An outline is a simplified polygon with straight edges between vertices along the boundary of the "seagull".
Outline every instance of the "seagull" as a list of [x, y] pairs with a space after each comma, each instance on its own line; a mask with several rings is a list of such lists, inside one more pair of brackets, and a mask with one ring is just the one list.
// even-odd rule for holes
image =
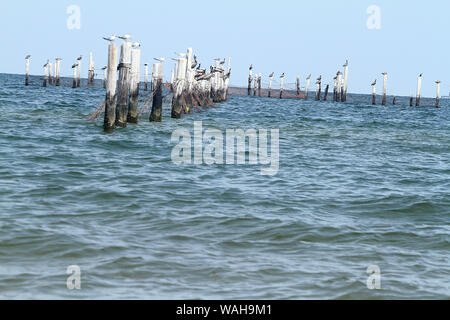
[[133, 43], [132, 47], [135, 49], [136, 49], [140, 48], [141, 44], [138, 42], [134, 42], [136, 43]]
[[423, 73], [422, 73], [418, 76], [421, 77], [423, 76]]
[[310, 80], [312, 76], [310, 73], [307, 78], [306, 79], [306, 80]]
[[49, 65], [49, 61], [47, 61], [47, 63], [42, 67], [47, 67]]
[[26, 60], [31, 58], [31, 55], [27, 55], [25, 58]]
[[285, 77], [285, 73], [281, 73], [283, 74], [279, 77], [281, 78], [284, 78]]
[[272, 72], [269, 76], [269, 78], [272, 78], [274, 76], [274, 72]]
[[371, 85], [371, 86], [375, 86], [377, 84], [377, 80], [375, 78], [375, 80]]
[[439, 80], [435, 81], [436, 84], [440, 84], [441, 82], [442, 81]]
[[78, 67], [78, 64], [73, 64], [72, 67], [73, 70], [75, 68]]
[[249, 69], [249, 70], [253, 70], [253, 66], [252, 63]]
[[162, 63], [163, 62], [167, 59], [163, 57], [159, 58], [154, 58], [154, 60]]
[[343, 67], [347, 67], [349, 64], [348, 60], [346, 60], [346, 62], [343, 66]]
[[102, 38], [105, 40], [111, 42], [113, 42], [118, 38], [114, 35], [107, 38], [105, 37]]
[[385, 76], [389, 73], [386, 72], [383, 72], [382, 75]]
[[82, 55], [79, 55], [81, 56], [77, 58], [78, 61], [82, 60]]
[[133, 39], [132, 38], [132, 36], [128, 34], [127, 34], [123, 36], [119, 36], [119, 38], [125, 41]]
[[224, 59], [221, 63], [220, 61], [220, 65], [224, 65], [226, 61], [226, 59]]
[[105, 66], [100, 70], [105, 70], [109, 67]]
[[175, 52], [175, 56], [176, 55], [181, 58], [184, 58], [186, 55], [186, 53], [179, 53]]

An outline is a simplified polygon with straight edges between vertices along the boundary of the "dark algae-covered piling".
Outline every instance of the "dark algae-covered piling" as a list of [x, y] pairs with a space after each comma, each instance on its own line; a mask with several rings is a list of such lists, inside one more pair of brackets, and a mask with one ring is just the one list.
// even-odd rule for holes
[[117, 95], [116, 118], [116, 126], [125, 128], [127, 125], [128, 105], [129, 99], [130, 79], [131, 65], [131, 48], [132, 44], [130, 42], [124, 41], [121, 46], [121, 52], [119, 68], [119, 72], [118, 91]]

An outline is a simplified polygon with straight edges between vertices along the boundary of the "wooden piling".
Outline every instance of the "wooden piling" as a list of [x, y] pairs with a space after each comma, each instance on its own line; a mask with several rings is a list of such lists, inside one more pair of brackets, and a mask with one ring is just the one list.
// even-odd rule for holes
[[375, 80], [372, 84], [372, 105], [376, 105], [376, 92], [377, 80]]
[[251, 65], [249, 69], [248, 87], [248, 96], [252, 95], [251, 94], [251, 90], [253, 78], [253, 65]]
[[297, 76], [296, 83], [296, 88], [297, 96], [300, 96], [300, 76]]
[[130, 86], [130, 91], [128, 111], [127, 120], [128, 123], [136, 124], [138, 123], [139, 111], [138, 103], [139, 101], [139, 94], [140, 72], [140, 67], [141, 51], [139, 47], [133, 47], [131, 54], [131, 63]]
[[337, 93], [338, 87], [338, 81], [337, 83], [338, 76], [336, 75], [333, 79], [333, 102], [337, 102], [337, 97], [338, 97]]
[[437, 88], [436, 103], [436, 108], [440, 108], [440, 91], [441, 81], [437, 80], [435, 83], [437, 84]]
[[183, 113], [183, 92], [185, 84], [186, 71], [187, 59], [185, 58], [178, 58], [177, 61], [176, 76], [174, 88], [174, 94], [172, 102], [172, 110], [171, 117], [175, 119], [180, 119]]
[[389, 75], [385, 72], [381, 74], [383, 75], [383, 88], [382, 105], [384, 106], [386, 105], [387, 95], [387, 75]]
[[48, 81], [49, 85], [53, 85], [53, 64], [49, 62], [48, 65]]
[[416, 101], [416, 107], [418, 107], [420, 106], [421, 94], [422, 82], [422, 78], [423, 74], [420, 74], [418, 78], [417, 90]]
[[107, 87], [107, 74], [108, 70], [107, 72], [108, 67], [106, 66], [105, 66], [102, 68], [103, 72], [103, 88], [106, 89]]
[[162, 93], [163, 71], [163, 67], [162, 63], [153, 63], [152, 80], [152, 88], [153, 86], [152, 93], [153, 94], [152, 111], [150, 117], [150, 122], [162, 122], [162, 113], [163, 97]]
[[309, 99], [308, 98], [309, 92], [310, 83], [310, 80], [312, 75], [310, 73], [306, 79], [307, 84], [306, 82], [305, 100]]
[[82, 60], [82, 56], [81, 56], [76, 60], [78, 60], [77, 73], [77, 87], [81, 87], [81, 70]]
[[283, 73], [280, 77], [280, 99], [284, 98], [283, 97], [284, 83], [285, 74]]
[[44, 66], [44, 74], [43, 83], [43, 87], [47, 87], [48, 75], [48, 61]]
[[127, 124], [127, 120], [128, 110], [130, 83], [131, 75], [131, 50], [132, 44], [129, 42], [123, 42], [121, 46], [121, 51], [119, 69], [119, 78], [117, 99], [116, 116], [116, 126], [125, 128]]
[[393, 97], [393, 104], [395, 107], [396, 103], [396, 98], [397, 98], [395, 94]]
[[327, 83], [324, 95], [324, 99], [322, 100], [327, 101], [328, 94], [330, 85], [328, 84]]
[[268, 93], [268, 97], [271, 98], [271, 95], [273, 94], [271, 94], [273, 82], [274, 73], [271, 73], [269, 76], [269, 82]]
[[410, 93], [410, 107], [413, 107], [414, 105], [414, 99], [412, 91]]
[[61, 64], [61, 58], [56, 58], [56, 67], [55, 69], [56, 73], [55, 86], [59, 87], [60, 85], [60, 80]]
[[255, 75], [254, 77], [253, 92], [253, 96], [256, 96], [257, 94], [258, 79], [258, 75]]
[[316, 86], [316, 96], [315, 100], [318, 101], [322, 100], [321, 99], [321, 76], [317, 79]]
[[348, 81], [349, 77], [349, 64], [348, 59], [344, 65], [343, 64], [344, 70], [344, 77], [343, 81], [344, 81], [343, 87], [343, 91], [342, 98], [341, 102], [346, 102], [347, 100]]
[[75, 64], [73, 66], [72, 64], [73, 74], [73, 84], [72, 88], [77, 88], [78, 78], [78, 66], [79, 65]]
[[342, 72], [338, 71], [337, 76], [337, 97], [336, 102], [340, 102], [342, 101], [343, 89], [343, 76]]
[[149, 70], [147, 62], [144, 66], [144, 91], [148, 91], [148, 86]]
[[103, 70], [107, 71], [107, 78], [105, 78], [106, 86], [105, 114], [104, 125], [104, 130], [107, 132], [114, 130], [115, 126], [116, 118], [116, 100], [117, 78], [118, 56], [118, 51], [117, 44], [111, 43], [108, 48], [108, 67]]
[[261, 93], [262, 79], [262, 73], [259, 73], [258, 80], [258, 96], [261, 97]]
[[90, 52], [89, 57], [89, 62], [88, 79], [88, 86], [92, 86], [94, 85], [95, 69], [95, 65], [93, 60], [93, 56], [92, 52]]
[[29, 86], [29, 75], [30, 61], [31, 55], [27, 55], [25, 59], [26, 60], [25, 73], [25, 86]]

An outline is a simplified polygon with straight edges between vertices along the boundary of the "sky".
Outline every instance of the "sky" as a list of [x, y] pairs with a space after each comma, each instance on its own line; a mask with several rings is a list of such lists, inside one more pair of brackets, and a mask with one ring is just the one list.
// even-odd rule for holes
[[[152, 63], [153, 57], [168, 57], [164, 70], [167, 80], [173, 67], [174, 52], [184, 52], [191, 46], [204, 66], [212, 64], [214, 58], [230, 56], [232, 65], [231, 85], [246, 86], [249, 65], [254, 64], [254, 71], [263, 75], [264, 83], [271, 72], [286, 73], [286, 83], [294, 83], [298, 75], [303, 87], [308, 73], [315, 78], [322, 74], [324, 84], [329, 83], [345, 61], [349, 58], [349, 91], [355, 93], [370, 93], [373, 80], [382, 81], [382, 72], [388, 72], [388, 94], [407, 95], [416, 90], [418, 74], [424, 73], [422, 95], [432, 97], [436, 95], [436, 80], [442, 80], [442, 95], [447, 95], [450, 90], [450, 0], [413, 1], [401, 0], [292, 1], [282, 0], [173, 1], [59, 0], [2, 0], [0, 6], [0, 27], [2, 38], [2, 49], [0, 53], [0, 73], [24, 74], [25, 56], [31, 54], [31, 74], [43, 74], [42, 65], [49, 59], [62, 57], [62, 74], [70, 77], [72, 73], [71, 66], [81, 53], [85, 58], [83, 76], [87, 77], [87, 58], [92, 50], [97, 69], [107, 64], [107, 43], [101, 37], [130, 33], [142, 46], [142, 63]], [[80, 9], [79, 20], [72, 20], [74, 11], [67, 12], [72, 5]]]

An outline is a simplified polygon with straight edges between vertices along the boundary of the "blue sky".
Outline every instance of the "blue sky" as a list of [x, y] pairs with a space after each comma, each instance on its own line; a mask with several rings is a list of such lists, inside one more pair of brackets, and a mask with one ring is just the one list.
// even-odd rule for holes
[[[42, 74], [42, 66], [47, 58], [63, 57], [62, 74], [71, 76], [71, 65], [81, 53], [87, 58], [91, 50], [94, 54], [97, 69], [106, 64], [107, 43], [100, 38], [107, 35], [129, 33], [142, 44], [142, 63], [151, 62], [153, 57], [173, 57], [174, 51], [185, 51], [187, 47], [192, 47], [204, 65], [210, 65], [213, 58], [231, 56], [233, 73], [231, 80], [232, 85], [246, 85], [249, 64], [253, 63], [256, 72], [261, 72], [265, 79], [270, 72], [286, 73], [288, 83], [293, 83], [298, 74], [302, 80], [311, 72], [315, 78], [322, 74], [326, 83], [331, 83], [331, 79], [348, 57], [350, 61], [349, 91], [360, 93], [371, 93], [370, 84], [376, 78], [381, 79], [381, 71], [389, 72], [388, 94], [409, 95], [411, 90], [415, 91], [418, 73], [424, 72], [423, 95], [434, 96], [436, 91], [434, 81], [441, 80], [443, 95], [450, 91], [450, 42], [450, 1], [444, 0], [415, 1], [397, 0], [297, 1], [232, 0], [226, 1], [163, 1], [43, 0], [39, 1], [21, 0], [3, 0], [0, 5], [0, 24], [3, 42], [0, 52], [0, 73], [24, 73], [24, 55], [32, 54], [31, 74]], [[69, 30], [66, 23], [69, 16], [66, 12], [69, 5], [78, 5], [81, 11], [81, 30]], [[371, 5], [378, 5], [381, 11], [381, 29], [369, 30], [366, 24], [369, 17], [366, 9]], [[165, 73], [168, 78], [173, 65], [171, 61], [165, 64]], [[87, 70], [83, 70], [83, 76], [87, 76]]]

